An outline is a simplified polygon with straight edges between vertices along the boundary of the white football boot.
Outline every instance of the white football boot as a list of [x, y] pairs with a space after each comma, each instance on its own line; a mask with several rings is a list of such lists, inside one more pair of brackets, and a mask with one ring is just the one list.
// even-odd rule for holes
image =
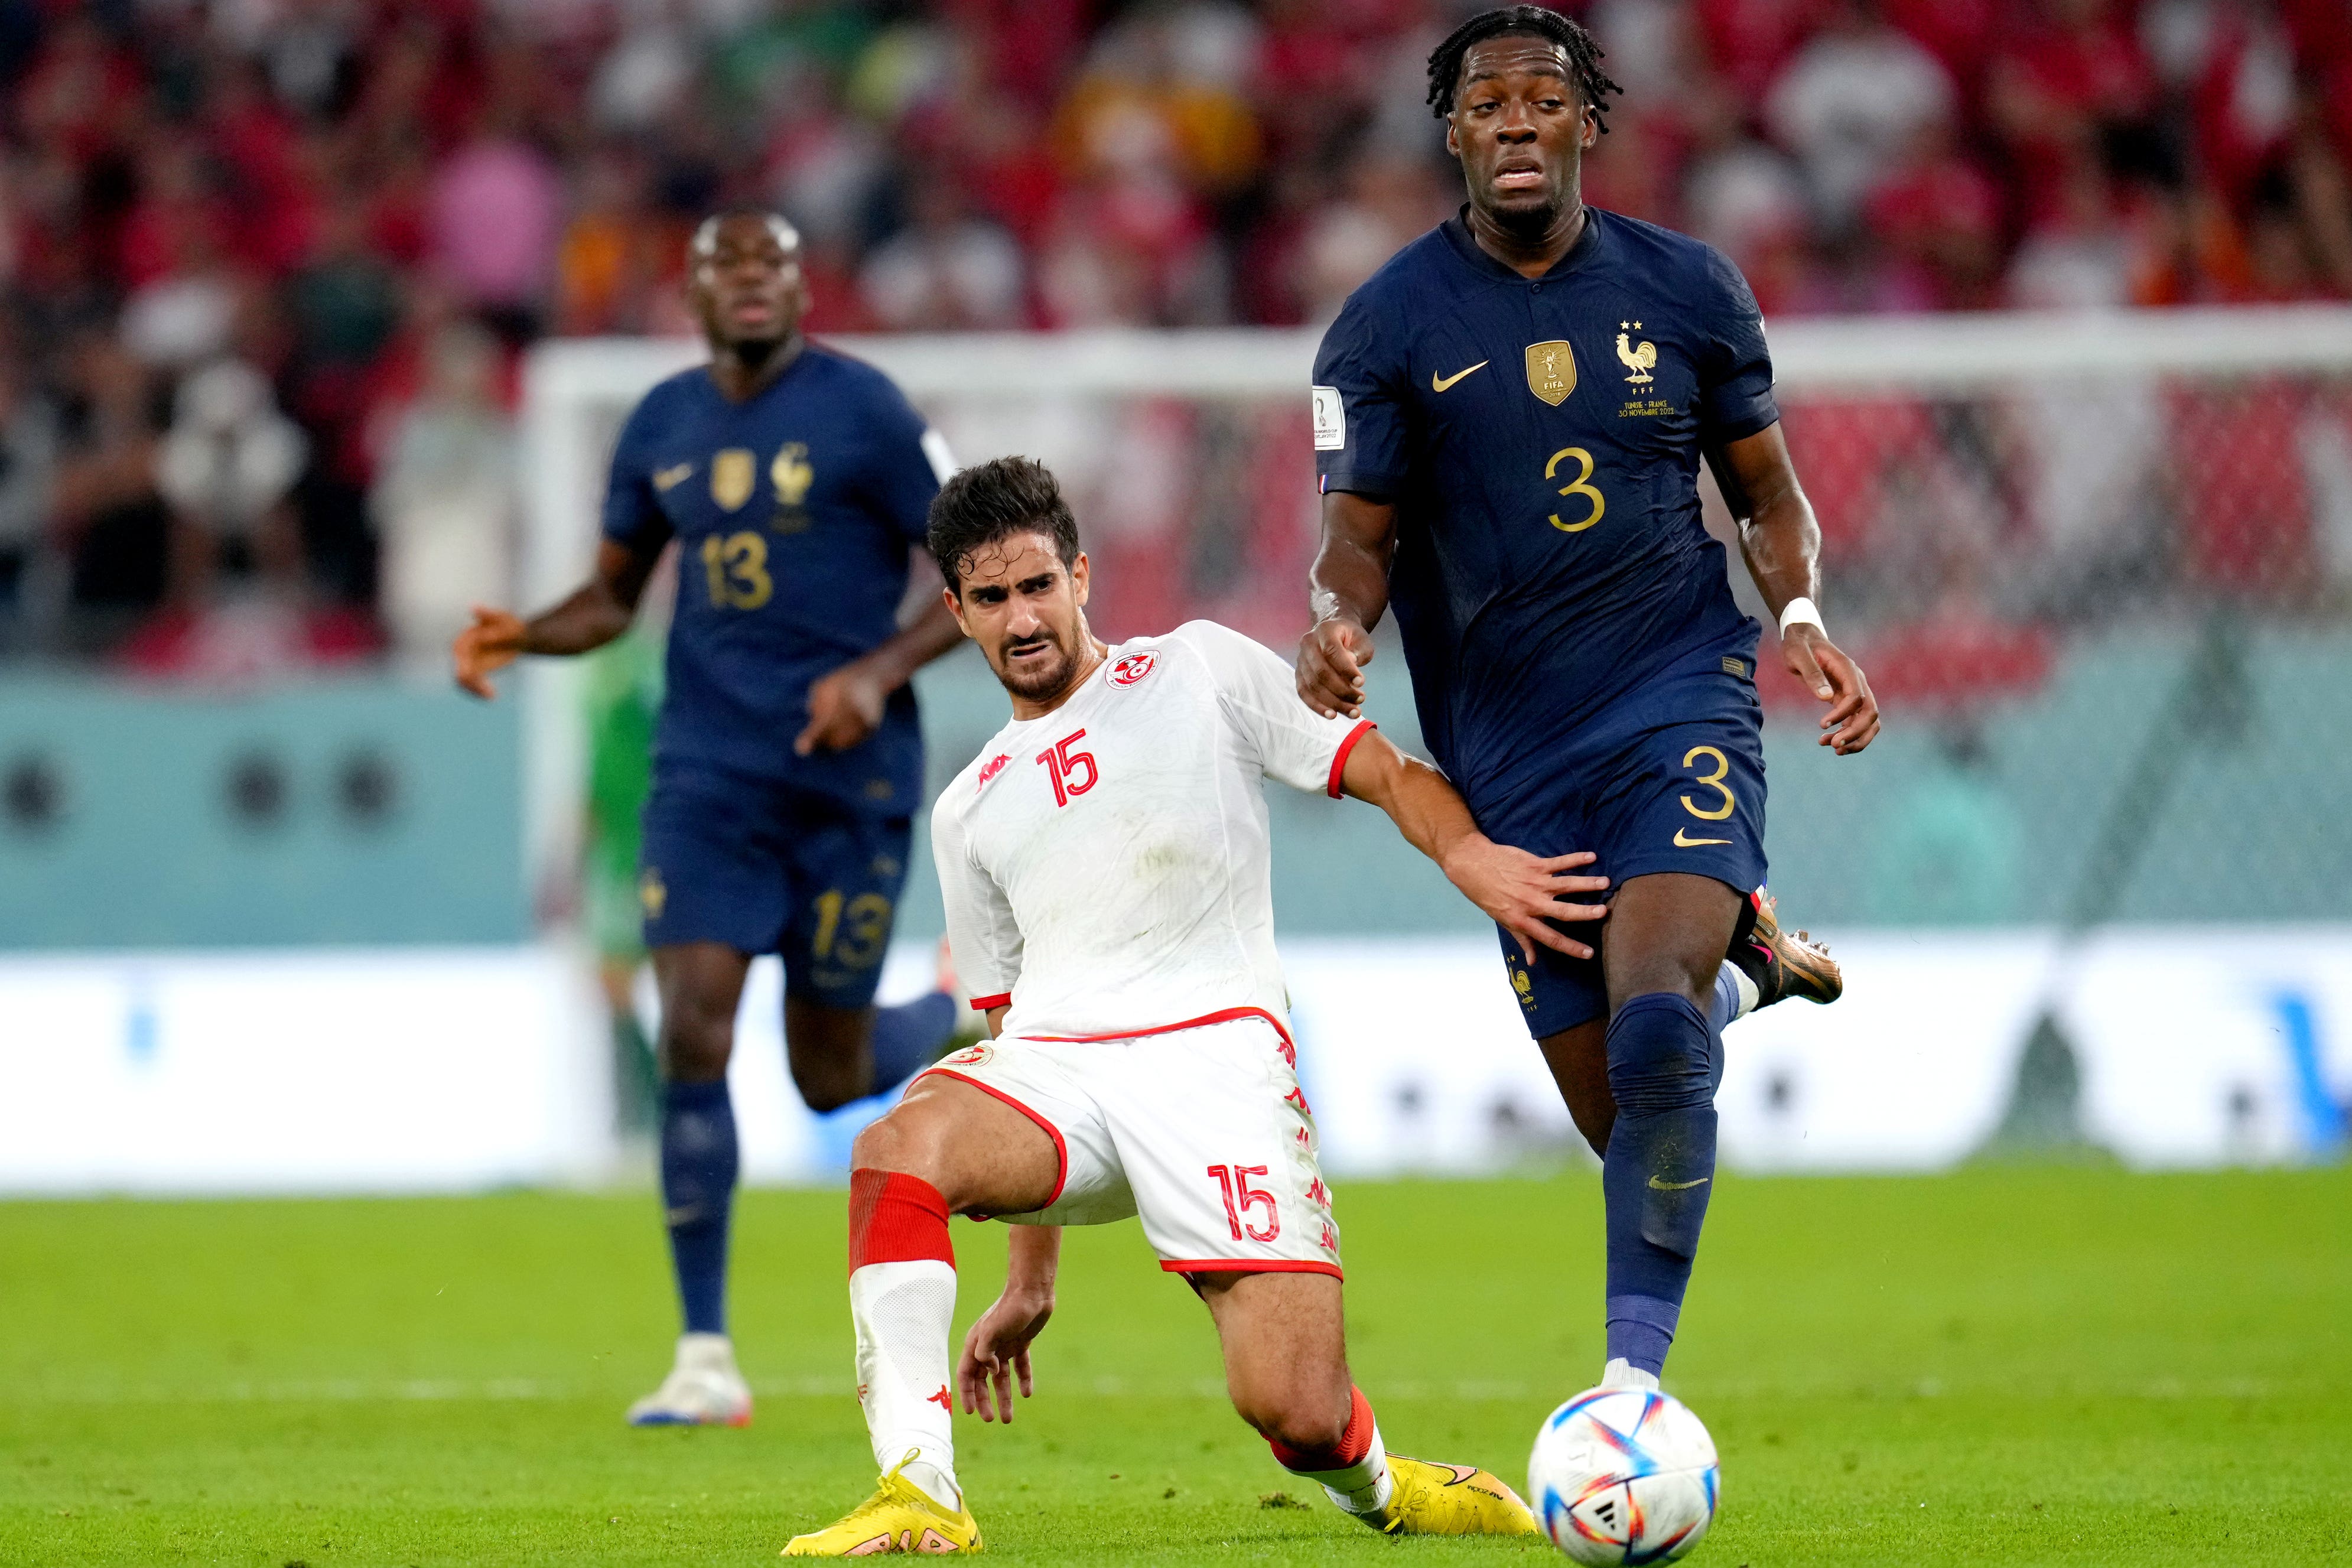
[[744, 1426], [751, 1420], [753, 1397], [736, 1364], [730, 1341], [726, 1335], [689, 1332], [679, 1337], [673, 1369], [656, 1391], [635, 1403], [627, 1412], [628, 1424], [638, 1426], [717, 1425]]

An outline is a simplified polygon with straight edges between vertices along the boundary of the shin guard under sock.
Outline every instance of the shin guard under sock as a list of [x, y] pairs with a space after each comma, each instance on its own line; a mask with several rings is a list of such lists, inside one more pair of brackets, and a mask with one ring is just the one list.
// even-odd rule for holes
[[737, 1134], [727, 1082], [723, 1079], [707, 1083], [670, 1083], [664, 1086], [660, 1131], [660, 1179], [673, 1262], [687, 1332], [724, 1334], [727, 1258], [731, 1204], [740, 1168]]
[[1631, 998], [1618, 1011], [1607, 1033], [1608, 1075], [1618, 1112], [1603, 1163], [1607, 1243], [1607, 1355], [1654, 1373], [1660, 1373], [1678, 1321], [1715, 1173], [1717, 1116], [1712, 1103], [1717, 1051], [1707, 1017], [1687, 1000], [1672, 993], [1648, 993]]
[[1292, 1473], [1321, 1484], [1337, 1507], [1351, 1513], [1371, 1512], [1388, 1505], [1394, 1489], [1383, 1444], [1370, 1403], [1358, 1388], [1351, 1387], [1349, 1419], [1338, 1445], [1325, 1450], [1299, 1450], [1270, 1438], [1268, 1442], [1278, 1462]]
[[902, 1005], [877, 1007], [871, 1031], [872, 1092], [879, 1092], [898, 1084], [936, 1060], [950, 1039], [957, 1019], [956, 998], [944, 992], [935, 991]]
[[[930, 1184], [908, 1174], [860, 1168], [852, 1172], [849, 1220], [849, 1291], [856, 1334], [858, 1394], [878, 1468], [887, 1473], [914, 1457], [909, 1476], [948, 1508], [961, 1505], [953, 1466], [950, 1331], [957, 1284], [945, 1197]], [[928, 1466], [954, 1495], [940, 1498], [919, 1466]]]

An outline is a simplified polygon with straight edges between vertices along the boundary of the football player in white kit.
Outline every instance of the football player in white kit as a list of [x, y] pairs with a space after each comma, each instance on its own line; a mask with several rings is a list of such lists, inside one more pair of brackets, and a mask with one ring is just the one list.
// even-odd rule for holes
[[[1533, 1534], [1536, 1523], [1514, 1491], [1484, 1469], [1389, 1456], [1365, 1396], [1351, 1384], [1342, 1337], [1340, 1235], [1318, 1164], [1316, 1122], [1297, 1081], [1273, 935], [1265, 779], [1371, 802], [1477, 906], [1526, 942], [1580, 954], [1586, 948], [1547, 922], [1599, 918], [1600, 907], [1570, 900], [1606, 888], [1580, 854], [1544, 860], [1486, 839], [1443, 774], [1402, 754], [1367, 722], [1319, 716], [1296, 700], [1289, 667], [1257, 643], [1208, 621], [1108, 648], [1086, 626], [1088, 565], [1053, 476], [1037, 463], [1009, 458], [960, 473], [932, 505], [929, 537], [951, 606], [1011, 695], [1013, 717], [934, 805], [933, 840], [954, 960], [993, 1037], [919, 1075], [899, 1105], [860, 1135], [853, 1151], [848, 1246], [859, 1394], [883, 1479], [875, 1496], [834, 1526], [793, 1539], [788, 1556], [978, 1551], [982, 1539], [955, 1476], [950, 1421], [955, 1394], [983, 1419], [1013, 1419], [1012, 1384], [1032, 1393], [1030, 1346], [1050, 1317], [1061, 1226], [1139, 1217], [1165, 1269], [1181, 1275], [1207, 1305], [1220, 1337], [1233, 1404], [1291, 1472], [1320, 1483], [1341, 1510], [1388, 1532]], [[1013, 1223], [1005, 1292], [972, 1327], [951, 1369], [952, 1214], [997, 1216]]]

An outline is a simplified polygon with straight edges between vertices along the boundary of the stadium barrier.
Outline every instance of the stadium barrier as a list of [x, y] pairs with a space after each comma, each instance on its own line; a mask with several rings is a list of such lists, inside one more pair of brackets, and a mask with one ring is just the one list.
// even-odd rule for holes
[[[1831, 628], [1873, 671], [1890, 728], [1864, 759], [1833, 760], [1810, 744], [1810, 700], [1765, 661], [1774, 886], [1792, 919], [1834, 937], [1853, 984], [1836, 1008], [1782, 1007], [1737, 1028], [1723, 1097], [1726, 1155], [1745, 1169], [1940, 1166], [1979, 1152], [2116, 1156], [2140, 1165], [2326, 1158], [2342, 1150], [2352, 1019], [2352, 309], [1795, 321], [1770, 330], [1790, 441], [1822, 521]], [[0, 885], [28, 926], [4, 942], [311, 942], [311, 950], [11, 956], [0, 962], [0, 1188], [436, 1187], [618, 1173], [602, 1029], [563, 934], [500, 946], [499, 932], [572, 872], [583, 745], [574, 668], [545, 662], [518, 672], [519, 729], [466, 740], [468, 828], [408, 846], [427, 858], [465, 843], [480, 930], [433, 915], [436, 869], [398, 860], [383, 776], [423, 777], [479, 710], [351, 728], [328, 709], [288, 710], [276, 837], [163, 809], [100, 821], [35, 754], [65, 757], [74, 780], [141, 779], [106, 733], [151, 721], [127, 706], [85, 725], [29, 687], [0, 696]], [[1025, 450], [1063, 474], [1100, 568], [1095, 619], [1114, 638], [1208, 615], [1287, 648], [1317, 526], [1305, 398], [1313, 334], [1219, 332], [873, 340], [846, 344], [896, 375], [966, 458]], [[1464, 1169], [1579, 1156], [1499, 984], [1491, 935], [1369, 813], [1276, 795], [1276, 901], [1311, 1085], [1338, 1170]], [[550, 600], [586, 570], [605, 451], [631, 401], [698, 353], [688, 342], [544, 344], [526, 374], [527, 601]], [[856, 1118], [807, 1119], [783, 1079], [768, 966], [747, 1001], [738, 1064], [751, 1170], [764, 1179], [806, 1179], [832, 1169]], [[268, 804], [268, 769], [219, 768], [271, 700], [165, 716], [187, 728], [181, 792], [212, 814]], [[935, 788], [1003, 721], [1003, 698], [968, 654], [923, 676]], [[522, 1131], [468, 1121], [445, 1086], [487, 1074], [547, 1115]], [[205, 858], [241, 905], [121, 892], [175, 856]], [[937, 894], [925, 861], [913, 868], [893, 985], [919, 985]], [[1418, 734], [1394, 647], [1373, 672], [1373, 712], [1404, 743]], [[99, 931], [75, 900], [112, 888], [99, 902], [178, 926]], [[58, 1102], [109, 1133], [76, 1153], [49, 1141]], [[430, 941], [436, 930], [487, 947], [352, 952], [315, 942]], [[373, 769], [336, 749], [344, 733], [392, 736]], [[391, 923], [344, 931], [354, 900]]]

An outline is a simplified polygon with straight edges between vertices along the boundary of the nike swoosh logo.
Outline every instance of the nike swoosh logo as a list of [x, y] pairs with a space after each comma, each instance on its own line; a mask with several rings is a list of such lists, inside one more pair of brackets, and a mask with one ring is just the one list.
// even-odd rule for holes
[[1695, 838], [1687, 837], [1687, 829], [1678, 829], [1673, 842], [1677, 847], [1687, 847], [1709, 845], [1729, 845], [1732, 840], [1722, 838]]
[[1687, 1182], [1669, 1183], [1661, 1181], [1657, 1176], [1652, 1175], [1648, 1181], [1649, 1188], [1664, 1192], [1689, 1190], [1712, 1180], [1707, 1176]]
[[1450, 376], [1440, 377], [1433, 371], [1432, 385], [1433, 392], [1442, 394], [1468, 375], [1488, 364], [1491, 361], [1482, 361]]
[[691, 461], [656, 471], [651, 477], [656, 490], [664, 491], [682, 482], [691, 475], [695, 467]]

